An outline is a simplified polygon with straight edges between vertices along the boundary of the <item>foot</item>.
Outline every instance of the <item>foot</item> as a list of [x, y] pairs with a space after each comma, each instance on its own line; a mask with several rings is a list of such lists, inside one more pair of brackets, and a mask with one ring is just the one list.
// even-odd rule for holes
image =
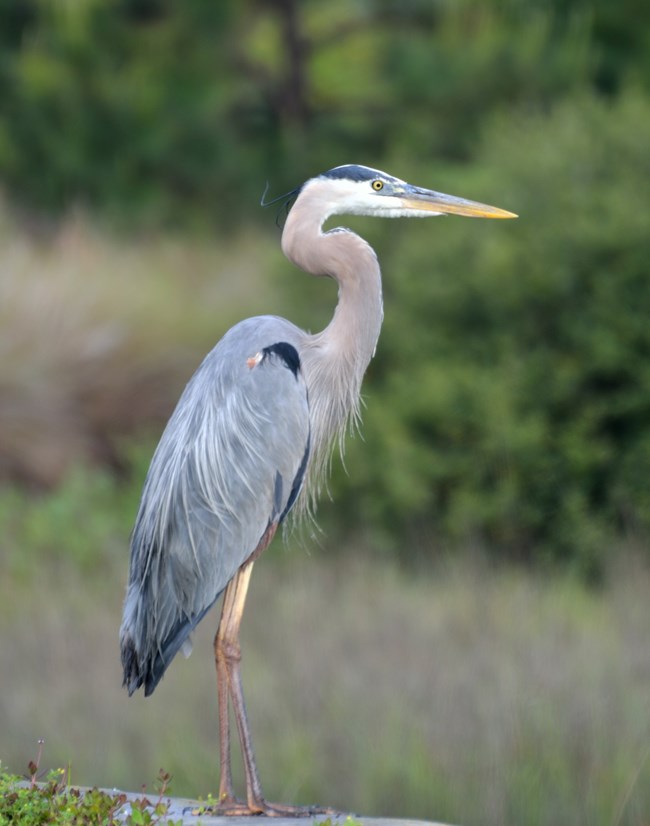
[[335, 810], [328, 807], [324, 807], [313, 805], [303, 806], [269, 803], [262, 799], [250, 812], [254, 814], [259, 814], [271, 817], [308, 817], [318, 815], [328, 815], [330, 816], [340, 814]]
[[263, 799], [255, 801], [251, 804], [233, 797], [222, 799], [219, 803], [207, 806], [202, 806], [192, 809], [191, 814], [196, 815], [207, 814], [215, 816], [257, 816], [280, 817], [308, 817], [318, 815], [327, 815], [331, 816], [339, 814], [336, 810], [326, 807], [314, 806], [300, 806], [270, 803]]

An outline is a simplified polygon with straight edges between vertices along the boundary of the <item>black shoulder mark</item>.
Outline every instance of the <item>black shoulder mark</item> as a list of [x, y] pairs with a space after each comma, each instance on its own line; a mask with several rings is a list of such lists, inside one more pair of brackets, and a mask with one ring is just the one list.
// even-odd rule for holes
[[278, 342], [264, 348], [262, 352], [265, 356], [274, 354], [280, 357], [283, 361], [288, 369], [290, 369], [296, 378], [300, 369], [300, 359], [296, 348], [288, 342]]

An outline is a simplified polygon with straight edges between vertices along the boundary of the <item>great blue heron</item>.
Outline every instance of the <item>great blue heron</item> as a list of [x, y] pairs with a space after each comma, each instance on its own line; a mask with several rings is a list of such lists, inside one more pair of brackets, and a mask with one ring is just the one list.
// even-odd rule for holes
[[[360, 384], [376, 347], [383, 316], [380, 270], [374, 250], [360, 237], [344, 227], [323, 232], [323, 224], [331, 215], [346, 214], [388, 217], [434, 216], [446, 213], [486, 218], [516, 218], [508, 211], [413, 186], [376, 169], [346, 164], [311, 179], [286, 197], [295, 197], [282, 233], [282, 249], [287, 258], [311, 275], [332, 277], [338, 283], [338, 302], [332, 320], [323, 331], [312, 336], [278, 316], [248, 318], [230, 329], [203, 361], [185, 389], [156, 449], [146, 480], [132, 538], [130, 572], [120, 636], [124, 681], [130, 695], [141, 685], [150, 696], [176, 653], [189, 647], [190, 634], [223, 592], [221, 617], [214, 643], [217, 675], [221, 772], [217, 812], [227, 814], [307, 815], [324, 810], [271, 804], [263, 798], [250, 737], [240, 675], [239, 630], [253, 563], [269, 545], [280, 523], [295, 504], [307, 511], [317, 497], [333, 442], [359, 414]], [[246, 783], [246, 802], [234, 796], [230, 762], [229, 700], [232, 704], [242, 750]]]

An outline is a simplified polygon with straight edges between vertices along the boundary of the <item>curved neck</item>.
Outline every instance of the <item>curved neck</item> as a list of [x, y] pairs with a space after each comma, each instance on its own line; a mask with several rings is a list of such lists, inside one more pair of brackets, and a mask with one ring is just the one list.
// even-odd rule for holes
[[348, 362], [355, 362], [360, 381], [375, 350], [383, 318], [382, 294], [380, 269], [375, 252], [362, 238], [348, 230], [338, 229], [323, 233], [322, 224], [327, 217], [318, 203], [312, 204], [306, 192], [288, 215], [282, 237], [282, 249], [287, 258], [308, 273], [317, 276], [328, 276], [337, 281], [339, 289], [337, 306], [330, 324], [313, 339], [315, 344], [333, 356], [338, 355]]
[[282, 249], [287, 258], [310, 274], [329, 276], [336, 280], [339, 288], [338, 301], [332, 320], [322, 332], [305, 338], [300, 354], [309, 394], [312, 454], [309, 463], [306, 493], [299, 498], [298, 513], [308, 511], [315, 504], [326, 475], [332, 441], [338, 436], [342, 453], [344, 433], [349, 422], [357, 423], [360, 417], [360, 394], [362, 379], [375, 350], [383, 318], [380, 268], [374, 251], [364, 240], [350, 231], [338, 229], [323, 234], [322, 225], [328, 215], [327, 209], [307, 192], [302, 194], [288, 216], [282, 236]]

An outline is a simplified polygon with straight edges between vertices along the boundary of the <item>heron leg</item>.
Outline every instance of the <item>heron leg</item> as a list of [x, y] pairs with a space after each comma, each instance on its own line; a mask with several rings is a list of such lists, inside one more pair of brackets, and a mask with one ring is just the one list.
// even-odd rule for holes
[[[264, 814], [271, 816], [308, 816], [316, 814], [332, 814], [333, 810], [314, 807], [301, 807], [267, 803], [263, 796], [255, 759], [244, 698], [240, 667], [241, 657], [239, 634], [248, 587], [256, 554], [240, 568], [226, 588], [220, 623], [214, 643], [219, 701], [221, 777], [219, 791], [219, 803], [214, 809], [215, 814], [224, 815]], [[246, 779], [246, 802], [238, 800], [234, 795], [230, 760], [230, 745], [229, 698], [232, 703], [244, 764]], [[269, 543], [272, 535], [267, 538]]]
[[224, 617], [231, 613], [233, 596], [235, 591], [229, 585], [226, 589], [223, 601], [221, 620], [214, 641], [214, 649], [217, 678], [219, 724], [220, 768], [219, 801], [223, 803], [236, 803], [232, 778], [230, 743], [229, 691], [228, 678], [228, 672], [221, 634], [225, 623]]
[[[240, 668], [241, 655], [239, 633], [253, 562], [249, 561], [240, 568], [228, 585], [225, 593], [221, 619], [215, 642], [220, 710], [220, 750], [222, 763], [220, 789], [221, 804], [233, 804], [238, 811], [242, 805], [247, 812], [253, 811], [256, 801], [263, 799], [253, 751], [243, 693]], [[230, 730], [228, 714], [228, 696], [232, 704], [242, 750], [246, 779], [248, 806], [240, 803], [234, 798], [230, 763]]]

